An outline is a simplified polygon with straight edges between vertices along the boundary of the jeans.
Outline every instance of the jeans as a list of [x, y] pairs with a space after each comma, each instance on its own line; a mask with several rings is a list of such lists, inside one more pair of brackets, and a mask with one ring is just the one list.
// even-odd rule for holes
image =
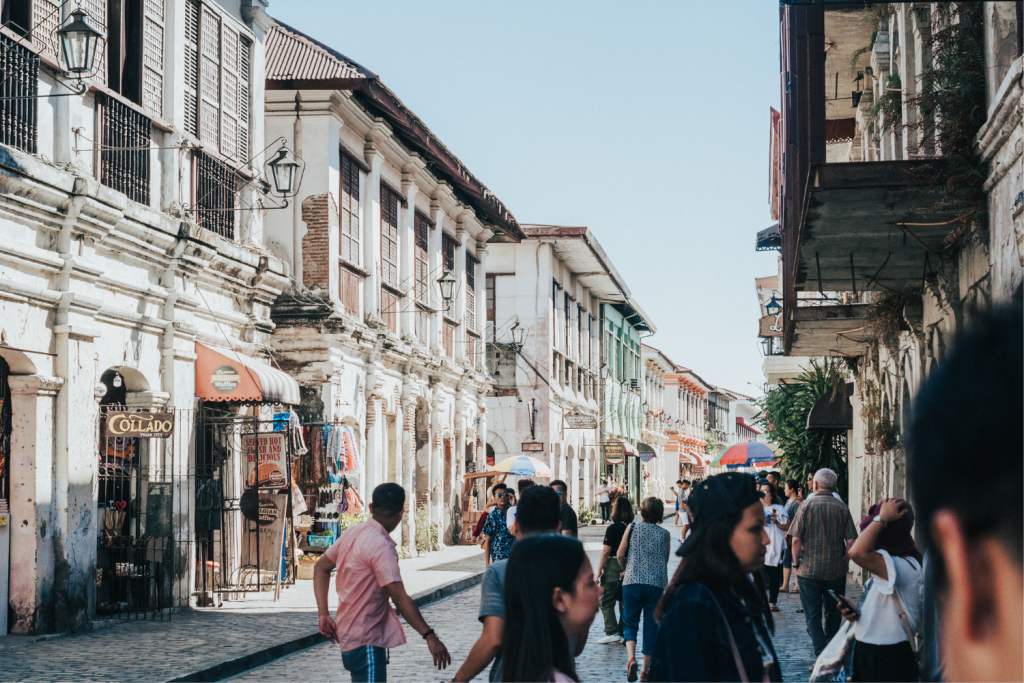
[[625, 611], [624, 620], [625, 624], [624, 633], [624, 641], [637, 641], [641, 614], [643, 612], [643, 646], [641, 652], [645, 655], [652, 655], [654, 650], [657, 631], [657, 625], [654, 619], [654, 611], [663, 592], [662, 588], [645, 584], [631, 584], [622, 586]]
[[605, 521], [609, 521], [610, 515], [611, 502], [600, 502], [601, 518]]
[[[603, 590], [601, 598], [601, 609], [604, 620], [604, 630], [606, 635], [617, 635], [622, 636], [624, 632], [624, 609], [621, 579], [621, 568], [616, 558], [612, 556], [605, 566], [601, 579], [601, 585]], [[619, 607], [619, 617], [616, 621], [615, 608], [616, 601]]]
[[[842, 620], [842, 616], [835, 602], [827, 592], [830, 588], [840, 595], [845, 595], [846, 577], [830, 580], [799, 577], [799, 594], [804, 611], [807, 630], [812, 640], [815, 656], [819, 655], [839, 629]], [[824, 630], [822, 624], [823, 611], [825, 620]]]
[[359, 647], [342, 653], [342, 662], [345, 669], [350, 672], [352, 683], [387, 683], [386, 668], [389, 658], [389, 653], [385, 648], [367, 645]]
[[769, 595], [769, 603], [773, 605], [777, 604], [779, 591], [781, 586], [783, 566], [776, 566], [762, 565], [764, 579]]

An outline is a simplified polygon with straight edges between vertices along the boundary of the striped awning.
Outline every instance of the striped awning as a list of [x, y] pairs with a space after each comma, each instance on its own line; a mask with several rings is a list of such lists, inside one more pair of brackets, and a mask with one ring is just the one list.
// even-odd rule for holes
[[262, 362], [229, 349], [217, 349], [196, 343], [196, 395], [204, 401], [280, 403], [296, 405], [300, 403], [300, 394], [297, 382], [287, 374]]

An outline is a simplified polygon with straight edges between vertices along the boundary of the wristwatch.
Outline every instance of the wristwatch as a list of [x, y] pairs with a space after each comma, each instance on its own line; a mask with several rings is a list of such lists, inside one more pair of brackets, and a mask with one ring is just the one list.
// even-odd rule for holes
[[873, 521], [881, 523], [883, 527], [887, 526], [888, 522], [883, 519], [882, 519], [880, 515], [876, 515], [873, 517]]

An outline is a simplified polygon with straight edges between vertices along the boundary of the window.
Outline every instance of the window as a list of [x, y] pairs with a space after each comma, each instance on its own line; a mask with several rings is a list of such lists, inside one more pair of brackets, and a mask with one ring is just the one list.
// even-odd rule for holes
[[571, 301], [567, 292], [564, 298], [564, 320], [563, 324], [564, 330], [564, 334], [565, 352], [568, 357], [572, 357], [571, 336]]
[[360, 192], [360, 169], [356, 162], [347, 154], [342, 152], [340, 162], [341, 179], [340, 202], [340, 256], [347, 263], [358, 266], [360, 262], [359, 198]]
[[380, 192], [381, 212], [380, 224], [381, 232], [381, 283], [396, 289], [398, 285], [398, 244], [399, 196], [382, 183]]
[[339, 269], [339, 299], [342, 305], [344, 311], [347, 315], [358, 318], [359, 314], [359, 290], [360, 276], [355, 272], [343, 264]]
[[476, 328], [475, 276], [477, 261], [467, 251], [465, 264], [466, 274], [466, 316], [465, 323], [468, 332], [475, 332]]
[[236, 29], [235, 25], [209, 6], [194, 0], [186, 0], [185, 7], [186, 43], [185, 64], [185, 127], [187, 132], [218, 149], [225, 157], [239, 161], [247, 161], [250, 153], [249, 136], [250, 114], [250, 55], [252, 41]]
[[454, 358], [454, 323], [444, 319], [443, 326], [442, 342], [444, 354], [447, 358]]
[[417, 300], [426, 305], [429, 300], [429, 238], [430, 224], [428, 219], [417, 211], [414, 220], [414, 231], [415, 235], [414, 246], [414, 260], [415, 294]]
[[164, 0], [91, 0], [86, 11], [101, 11], [102, 3], [106, 4], [105, 22], [107, 30], [106, 55], [106, 84], [108, 88], [129, 100], [144, 107], [158, 116], [162, 116], [164, 49], [164, 25], [165, 15]]
[[151, 123], [149, 119], [115, 98], [100, 94], [97, 99], [100, 104], [101, 124], [100, 183], [125, 194], [131, 200], [148, 205], [150, 197], [150, 143]]
[[194, 157], [194, 177], [193, 187], [195, 220], [199, 225], [228, 239], [234, 239], [235, 217], [235, 194], [234, 187], [235, 173], [230, 167], [211, 156], [202, 152], [195, 152]]
[[[31, 154], [37, 153], [37, 105], [39, 58], [35, 53], [5, 36], [0, 35], [0, 78], [0, 97], [20, 98], [0, 100], [0, 143], [16, 148]], [[4, 3], [4, 18], [6, 19], [7, 5], [12, 3]]]
[[465, 341], [466, 355], [467, 360], [474, 366], [476, 365], [476, 340], [474, 336], [467, 332]]
[[445, 233], [442, 234], [442, 245], [443, 267], [444, 271], [450, 273], [454, 274], [455, 268], [455, 251], [459, 241]]

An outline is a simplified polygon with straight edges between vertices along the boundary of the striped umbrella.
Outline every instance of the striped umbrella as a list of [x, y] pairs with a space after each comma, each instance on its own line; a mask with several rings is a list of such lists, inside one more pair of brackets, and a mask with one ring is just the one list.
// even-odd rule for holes
[[540, 460], [535, 458], [523, 455], [519, 455], [506, 458], [494, 465], [489, 471], [498, 472], [505, 472], [512, 475], [521, 476], [545, 478], [550, 478], [553, 476], [551, 471], [547, 464]]

